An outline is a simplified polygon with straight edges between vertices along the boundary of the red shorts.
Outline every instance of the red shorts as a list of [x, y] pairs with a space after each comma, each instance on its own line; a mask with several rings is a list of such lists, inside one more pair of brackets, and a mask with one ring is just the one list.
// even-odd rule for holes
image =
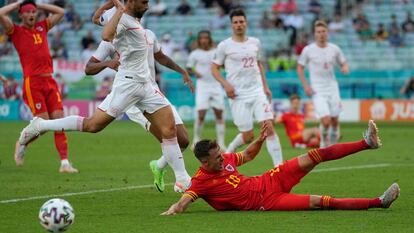
[[264, 179], [266, 189], [263, 194], [263, 210], [305, 210], [310, 208], [310, 195], [292, 194], [289, 193], [294, 186], [300, 182], [300, 181], [308, 172], [303, 170], [299, 167], [298, 158], [293, 159], [289, 160], [262, 175]]
[[29, 107], [34, 115], [46, 112], [50, 114], [51, 113], [57, 110], [63, 110], [63, 107], [61, 98], [56, 81], [50, 76], [28, 76], [24, 78], [23, 91], [23, 98], [25, 102]]

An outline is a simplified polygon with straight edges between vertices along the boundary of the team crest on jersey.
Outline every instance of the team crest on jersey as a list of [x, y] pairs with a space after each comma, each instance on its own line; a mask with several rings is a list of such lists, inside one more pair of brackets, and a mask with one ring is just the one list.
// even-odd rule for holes
[[36, 103], [36, 106], [35, 104], [36, 109], [40, 110], [41, 108], [41, 103]]
[[225, 168], [225, 170], [226, 170], [230, 172], [231, 172], [235, 171], [234, 167], [230, 164], [227, 164]]
[[43, 31], [43, 27], [42, 26], [38, 26], [36, 29], [41, 32]]

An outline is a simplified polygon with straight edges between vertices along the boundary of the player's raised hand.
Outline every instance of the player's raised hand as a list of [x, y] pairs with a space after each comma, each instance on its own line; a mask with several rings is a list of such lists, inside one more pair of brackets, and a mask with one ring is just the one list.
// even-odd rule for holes
[[229, 84], [225, 84], [227, 85], [224, 85], [224, 88], [228, 97], [228, 98], [233, 99], [237, 96], [236, 95], [235, 92], [234, 87]]
[[264, 122], [261, 127], [260, 133], [259, 140], [264, 141], [267, 137], [269, 134], [269, 132], [273, 126], [271, 122], [272, 121], [264, 121]]
[[112, 0], [113, 3], [116, 8], [120, 10], [125, 11], [125, 7], [124, 4], [123, 4], [118, 0]]

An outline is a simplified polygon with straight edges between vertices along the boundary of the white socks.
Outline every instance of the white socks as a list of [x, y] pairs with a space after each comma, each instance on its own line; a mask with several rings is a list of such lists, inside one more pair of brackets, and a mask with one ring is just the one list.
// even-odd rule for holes
[[225, 149], [225, 125], [223, 121], [222, 123], [216, 122], [216, 130], [217, 138], [219, 146], [223, 149]]
[[195, 145], [199, 140], [200, 142], [201, 136], [201, 131], [203, 127], [204, 123], [200, 123], [198, 119], [197, 117], [194, 123], [194, 130], [193, 145]]
[[273, 134], [275, 135], [268, 136], [266, 139], [266, 145], [268, 152], [270, 155], [272, 159], [274, 166], [276, 166], [282, 163], [283, 161], [282, 151], [281, 148], [279, 138], [277, 134]]
[[335, 128], [333, 128], [332, 125], [329, 129], [329, 135], [330, 145], [336, 144], [338, 140], [339, 136], [339, 126], [338, 126]]
[[176, 137], [175, 138], [167, 139], [162, 139], [162, 143], [161, 144], [163, 154], [166, 160], [175, 173], [176, 181], [182, 182], [184, 181], [187, 183], [190, 178], [185, 168], [184, 160]]
[[68, 131], [82, 131], [83, 127], [83, 123], [84, 117], [78, 116], [69, 116], [67, 117], [58, 119], [50, 120], [43, 120], [39, 121], [39, 129], [41, 132], [46, 131], [63, 131], [61, 130]]
[[69, 161], [67, 160], [69, 159], [65, 159], [61, 160], [61, 166], [66, 166], [70, 165]]
[[162, 155], [157, 161], [157, 167], [161, 170], [165, 169], [165, 168], [168, 164], [168, 163], [164, 155]]
[[233, 140], [229, 145], [226, 152], [229, 153], [235, 152], [236, 150], [236, 149], [245, 144], [244, 140], [243, 139], [242, 133], [239, 133]]
[[320, 148], [323, 148], [329, 145], [328, 138], [328, 128], [325, 128], [322, 123], [321, 125], [320, 123], [319, 128], [321, 140], [320, 143]]

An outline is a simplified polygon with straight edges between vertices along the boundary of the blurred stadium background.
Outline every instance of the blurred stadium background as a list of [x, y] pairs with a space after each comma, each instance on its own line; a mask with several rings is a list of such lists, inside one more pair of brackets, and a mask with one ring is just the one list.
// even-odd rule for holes
[[[249, 23], [248, 35], [260, 38], [263, 46], [263, 60], [266, 65], [268, 82], [273, 93], [275, 111], [283, 111], [286, 107], [285, 100], [290, 93], [298, 93], [305, 97], [295, 71], [297, 58], [303, 47], [313, 39], [312, 24], [316, 19], [324, 19], [330, 24], [330, 40], [342, 47], [352, 72], [348, 75], [337, 74], [345, 111], [341, 117], [343, 121], [358, 121], [373, 118], [380, 120], [414, 120], [414, 102], [405, 99], [413, 99], [414, 83], [404, 92], [403, 87], [409, 84], [414, 72], [414, 21], [411, 15], [414, 11], [414, 4], [412, 0], [256, 0], [199, 0], [190, 1], [164, 0], [156, 1], [150, 0], [151, 8], [143, 20], [144, 25], [155, 32], [163, 47], [163, 51], [181, 65], [185, 65], [188, 53], [193, 49], [197, 33], [200, 29], [211, 29], [214, 41], [218, 42], [232, 35], [227, 13], [233, 8], [241, 7], [246, 10]], [[109, 92], [109, 87], [115, 73], [108, 70], [95, 77], [85, 77], [83, 69], [85, 63], [93, 53], [101, 39], [101, 28], [91, 24], [91, 18], [95, 10], [104, 0], [79, 1], [69, 0], [40, 0], [36, 2], [51, 2], [65, 7], [67, 11], [63, 21], [49, 33], [49, 44], [54, 60], [55, 75], [59, 77], [65, 97], [65, 113], [87, 115], [92, 113], [98, 101]], [[177, 106], [184, 120], [193, 120], [194, 97], [181, 82], [180, 75], [158, 65], [162, 89], [173, 104]], [[0, 74], [6, 77], [11, 76], [21, 85], [22, 73], [19, 58], [4, 32], [0, 30]], [[7, 100], [2, 87], [0, 90], [3, 98], [0, 102], [0, 120], [31, 119], [30, 113], [19, 100]], [[306, 102], [304, 107], [308, 120], [313, 118], [311, 104]], [[0, 0], [1, 6], [13, 1]], [[185, 3], [189, 7], [179, 7]]]

